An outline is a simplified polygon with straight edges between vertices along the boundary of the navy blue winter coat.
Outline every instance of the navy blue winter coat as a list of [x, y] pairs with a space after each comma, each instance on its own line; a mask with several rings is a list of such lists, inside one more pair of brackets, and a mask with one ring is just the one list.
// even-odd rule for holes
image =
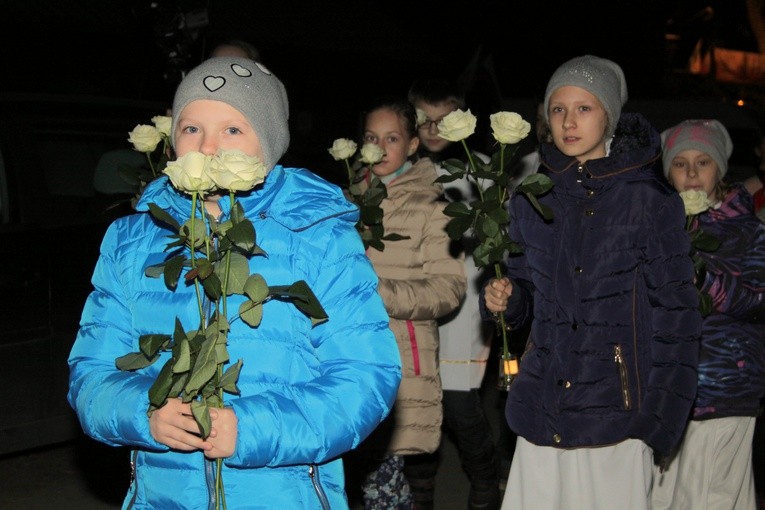
[[703, 320], [699, 366], [698, 390], [693, 412], [695, 420], [731, 416], [757, 416], [765, 388], [765, 227], [754, 214], [751, 195], [737, 184], [729, 190], [719, 207], [706, 211], [698, 216], [698, 226], [721, 241], [721, 245], [716, 251], [699, 253], [706, 263], [706, 275], [702, 289], [710, 294], [713, 300], [713, 312]]
[[553, 210], [554, 220], [546, 222], [523, 195], [512, 196], [510, 235], [524, 251], [508, 258], [508, 275], [515, 284], [506, 313], [507, 324], [518, 329], [533, 318], [528, 346], [520, 362], [520, 373], [509, 390], [505, 413], [511, 430], [536, 445], [570, 448], [609, 445], [631, 438], [640, 439], [660, 453], [667, 453], [679, 440], [688, 419], [696, 388], [699, 339], [701, 323], [685, 224], [684, 206], [678, 194], [660, 177], [660, 141], [658, 132], [639, 114], [622, 113], [608, 157], [580, 163], [549, 144], [542, 144], [540, 171], [552, 179], [555, 187], [539, 200]]

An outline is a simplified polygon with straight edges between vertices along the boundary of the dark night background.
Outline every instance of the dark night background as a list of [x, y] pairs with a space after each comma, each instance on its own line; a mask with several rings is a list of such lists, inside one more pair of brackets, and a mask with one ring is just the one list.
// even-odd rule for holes
[[[414, 76], [438, 74], [467, 78], [469, 107], [480, 116], [497, 111], [507, 98], [526, 98], [532, 101], [543, 93], [548, 77], [561, 62], [587, 52], [618, 61], [625, 71], [632, 99], [668, 98], [702, 96], [725, 101], [752, 90], [689, 79], [681, 71], [700, 35], [730, 49], [757, 50], [747, 22], [743, 0], [678, 1], [656, 0], [558, 2], [553, 0], [456, 2], [456, 7], [442, 1], [360, 0], [321, 1], [163, 0], [3, 0], [0, 9], [0, 31], [3, 73], [0, 92], [46, 92], [112, 96], [169, 103], [181, 72], [199, 62], [219, 38], [238, 37], [251, 41], [260, 49], [263, 62], [283, 80], [291, 100], [292, 155], [323, 155], [336, 137], [356, 137], [358, 113], [366, 102], [380, 92], [404, 92]], [[715, 14], [704, 22], [698, 14], [709, 5]], [[668, 44], [665, 36], [669, 31], [681, 36]], [[328, 159], [314, 164], [334, 164]]]

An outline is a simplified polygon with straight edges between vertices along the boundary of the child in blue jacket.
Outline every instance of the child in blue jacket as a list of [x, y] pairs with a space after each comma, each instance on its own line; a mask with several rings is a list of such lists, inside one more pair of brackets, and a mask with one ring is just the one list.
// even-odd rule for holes
[[[149, 391], [169, 353], [150, 366], [132, 371], [117, 370], [114, 359], [138, 350], [140, 335], [173, 331], [175, 316], [187, 330], [197, 326], [200, 313], [194, 286], [181, 283], [171, 292], [162, 279], [145, 276], [146, 269], [166, 259], [169, 229], [147, 212], [152, 203], [182, 224], [190, 214], [192, 201], [164, 176], [149, 184], [138, 202], [136, 214], [116, 220], [106, 233], [92, 280], [94, 288], [85, 305], [78, 335], [69, 358], [70, 386], [68, 398], [88, 436], [109, 445], [130, 447], [133, 478], [122, 508], [212, 509], [215, 489], [214, 467], [220, 458], [227, 508], [318, 509], [348, 509], [341, 455], [357, 446], [388, 414], [395, 399], [401, 376], [399, 351], [388, 325], [388, 315], [377, 290], [378, 280], [355, 229], [359, 209], [345, 199], [340, 189], [306, 170], [277, 165], [289, 144], [287, 96], [281, 81], [264, 66], [249, 59], [222, 57], [206, 60], [187, 75], [176, 90], [170, 138], [178, 157], [198, 152], [211, 157], [220, 149], [239, 151], [262, 162], [268, 172], [263, 183], [235, 194], [257, 234], [257, 243], [266, 255], [249, 258], [250, 273], [260, 273], [270, 285], [288, 285], [303, 279], [324, 308], [329, 320], [316, 325], [291, 302], [273, 298], [264, 303], [261, 323], [253, 328], [237, 316], [241, 296], [231, 296], [228, 308], [228, 349], [232, 363], [242, 359], [237, 395], [225, 394], [224, 407], [210, 410], [212, 429], [204, 439], [187, 403], [172, 397], [148, 416]], [[218, 224], [233, 216], [229, 194], [209, 193], [204, 198], [204, 209]]]

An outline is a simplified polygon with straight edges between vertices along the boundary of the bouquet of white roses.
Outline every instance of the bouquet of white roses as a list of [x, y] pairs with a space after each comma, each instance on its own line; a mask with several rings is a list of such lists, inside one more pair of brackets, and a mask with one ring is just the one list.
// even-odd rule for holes
[[[176, 317], [175, 332], [142, 335], [139, 340], [140, 350], [117, 358], [116, 365], [119, 369], [130, 371], [147, 367], [158, 360], [161, 352], [169, 352], [170, 356], [149, 391], [149, 414], [164, 405], [168, 399], [178, 397], [190, 406], [203, 438], [209, 437], [211, 429], [210, 408], [224, 406], [224, 393], [239, 394], [237, 382], [243, 360], [239, 360], [224, 371], [224, 366], [230, 362], [226, 342], [231, 320], [227, 307], [227, 296], [236, 294], [246, 296], [236, 315], [252, 327], [257, 327], [262, 320], [264, 303], [273, 298], [290, 300], [316, 324], [327, 320], [327, 315], [306, 282], [300, 281], [288, 286], [269, 286], [260, 274], [249, 274], [250, 257], [267, 255], [256, 243], [256, 231], [235, 196], [236, 192], [250, 190], [264, 181], [267, 170], [260, 161], [239, 151], [220, 151], [214, 156], [191, 151], [177, 160], [168, 162], [163, 171], [176, 189], [191, 195], [190, 218], [181, 225], [168, 213], [154, 204], [149, 204], [150, 214], [173, 231], [167, 250], [186, 247], [182, 252], [145, 271], [148, 277], [163, 277], [167, 288], [174, 292], [183, 276], [185, 285], [195, 285], [200, 322], [187, 330]], [[202, 199], [209, 193], [227, 190], [232, 204], [230, 219], [219, 224], [205, 212]], [[225, 497], [221, 475], [221, 459], [217, 459], [216, 494], [216, 509], [221, 503], [225, 509]], [[205, 314], [204, 299], [212, 303], [211, 312]]]
[[368, 143], [363, 145], [355, 161], [351, 163], [351, 158], [357, 153], [357, 144], [349, 139], [342, 138], [334, 140], [332, 147], [327, 150], [335, 160], [344, 162], [347, 173], [348, 184], [344, 187], [349, 199], [359, 207], [360, 218], [355, 227], [361, 237], [365, 249], [372, 247], [380, 251], [384, 250], [384, 241], [401, 240], [403, 236], [393, 233], [385, 234], [383, 224], [383, 211], [380, 204], [387, 196], [387, 190], [384, 183], [377, 178], [373, 176], [367, 189], [362, 191], [359, 179], [359, 172], [364, 165], [373, 165], [381, 161], [385, 155], [383, 150], [376, 144]]
[[[472, 254], [477, 268], [494, 264], [496, 278], [502, 277], [501, 265], [508, 253], [518, 253], [522, 249], [509, 237], [508, 226], [510, 219], [507, 205], [512, 191], [508, 186], [512, 176], [509, 172], [510, 164], [520, 141], [527, 137], [530, 131], [530, 124], [515, 112], [500, 112], [489, 115], [492, 134], [498, 145], [497, 151], [492, 154], [490, 161], [486, 163], [468, 148], [465, 140], [476, 131], [477, 118], [468, 110], [464, 111], [458, 109], [445, 116], [438, 125], [439, 136], [452, 142], [461, 142], [467, 156], [467, 164], [459, 159], [446, 160], [442, 164], [449, 174], [439, 177], [436, 182], [445, 183], [464, 178], [468, 179], [477, 188], [480, 199], [468, 205], [461, 202], [452, 202], [445, 208], [445, 213], [452, 218], [447, 225], [447, 231], [451, 239], [460, 240], [467, 230], [471, 229], [479, 243]], [[538, 212], [547, 220], [552, 220], [552, 210], [537, 201], [537, 197], [549, 191], [553, 186], [548, 176], [534, 173], [528, 176], [515, 190], [524, 194]], [[507, 333], [504, 316], [500, 314], [498, 320], [503, 339], [502, 366], [505, 388], [511, 379], [515, 359], [508, 350]], [[483, 189], [481, 182], [491, 184]]]
[[117, 168], [117, 172], [124, 181], [135, 187], [136, 193], [131, 202], [134, 207], [147, 184], [162, 174], [169, 161], [173, 156], [173, 152], [170, 147], [169, 140], [172, 119], [168, 116], [155, 116], [151, 119], [153, 125], [139, 124], [129, 133], [128, 141], [132, 143], [134, 150], [145, 154], [149, 168], [123, 165]]
[[691, 244], [691, 254], [694, 266], [695, 280], [699, 295], [699, 309], [703, 317], [709, 315], [712, 310], [712, 300], [709, 294], [700, 290], [706, 276], [706, 264], [698, 252], [709, 252], [716, 251], [720, 245], [720, 240], [714, 236], [705, 232], [699, 227], [698, 215], [708, 210], [713, 204], [709, 199], [706, 192], [699, 190], [687, 190], [679, 193], [683, 201], [686, 215], [686, 229], [689, 233]]

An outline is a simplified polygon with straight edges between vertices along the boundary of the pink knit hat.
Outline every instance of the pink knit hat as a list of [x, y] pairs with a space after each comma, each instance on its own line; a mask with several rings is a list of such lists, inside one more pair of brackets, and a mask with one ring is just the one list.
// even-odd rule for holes
[[728, 166], [728, 160], [732, 154], [733, 146], [730, 136], [723, 124], [713, 119], [693, 119], [684, 121], [666, 130], [662, 134], [663, 161], [664, 175], [668, 176], [671, 163], [675, 156], [684, 150], [693, 149], [706, 153], [717, 163], [721, 178], [726, 174]]

